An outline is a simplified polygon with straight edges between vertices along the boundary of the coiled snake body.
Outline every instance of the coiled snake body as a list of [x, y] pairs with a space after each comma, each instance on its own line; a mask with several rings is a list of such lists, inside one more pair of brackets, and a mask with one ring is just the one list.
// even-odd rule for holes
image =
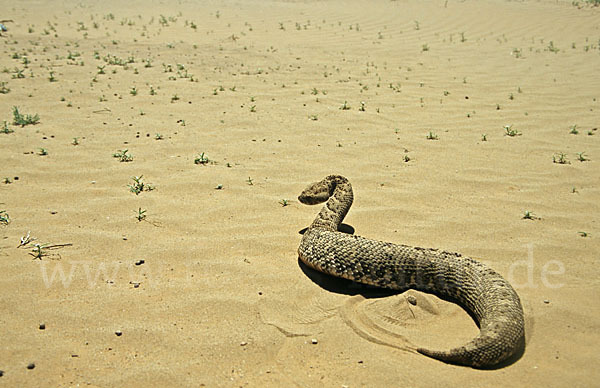
[[456, 253], [408, 246], [373, 240], [338, 232], [338, 227], [346, 215], [353, 201], [352, 187], [347, 179], [338, 175], [331, 175], [305, 189], [297, 199], [304, 204], [326, 203], [316, 218], [304, 234], [298, 250], [300, 260], [314, 269], [335, 276], [366, 284], [397, 290], [415, 289], [455, 300], [472, 313], [480, 327], [480, 334], [465, 345], [446, 351], [437, 351], [418, 348], [419, 353], [446, 362], [476, 367], [490, 367], [504, 361], [515, 353], [524, 334], [524, 320], [523, 311], [519, 297], [513, 288], [501, 275], [482, 263]]

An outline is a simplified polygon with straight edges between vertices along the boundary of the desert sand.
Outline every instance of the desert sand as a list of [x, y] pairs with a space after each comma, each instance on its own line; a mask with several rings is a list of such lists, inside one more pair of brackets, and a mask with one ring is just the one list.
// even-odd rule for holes
[[[2, 386], [412, 387], [593, 386], [598, 381], [600, 209], [600, 9], [581, 1], [374, 1], [42, 1], [3, 2], [0, 77], [0, 217], [0, 365]], [[354, 186], [355, 202], [344, 222], [359, 235], [385, 241], [460, 252], [485, 262], [510, 281], [521, 297], [526, 318], [526, 347], [515, 361], [490, 371], [441, 363], [413, 352], [416, 346], [445, 349], [464, 343], [478, 332], [476, 324], [460, 306], [417, 291], [389, 295], [307, 271], [296, 259], [301, 230], [310, 224], [320, 208], [301, 205], [296, 198], [305, 186], [330, 174], [344, 174]], [[26, 125], [15, 124], [14, 106]], [[407, 303], [408, 294], [416, 297], [417, 305]]]

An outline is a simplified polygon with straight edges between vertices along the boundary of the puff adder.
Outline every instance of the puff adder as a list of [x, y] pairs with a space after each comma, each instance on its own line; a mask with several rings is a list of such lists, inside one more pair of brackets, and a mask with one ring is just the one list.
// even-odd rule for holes
[[353, 201], [352, 186], [344, 176], [331, 175], [307, 187], [298, 198], [303, 204], [317, 204], [326, 202], [317, 217], [303, 235], [298, 251], [300, 260], [310, 267], [327, 274], [374, 286], [398, 290], [415, 289], [455, 300], [472, 313], [480, 327], [479, 335], [462, 346], [444, 351], [417, 348], [418, 353], [446, 362], [480, 368], [494, 366], [512, 356], [516, 351], [524, 335], [524, 315], [519, 297], [513, 288], [501, 275], [482, 263], [455, 253], [378, 241], [338, 232], [338, 227], [346, 215]]

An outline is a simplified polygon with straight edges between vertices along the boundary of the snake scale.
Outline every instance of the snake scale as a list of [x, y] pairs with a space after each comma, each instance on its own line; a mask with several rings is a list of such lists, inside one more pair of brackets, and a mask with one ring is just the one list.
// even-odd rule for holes
[[456, 301], [472, 313], [481, 329], [479, 335], [464, 345], [445, 351], [440, 351], [418, 348], [419, 353], [444, 362], [480, 368], [495, 366], [515, 354], [524, 335], [524, 315], [519, 297], [511, 285], [501, 275], [482, 263], [461, 254], [378, 241], [338, 232], [338, 227], [346, 215], [353, 201], [352, 186], [344, 176], [330, 175], [306, 188], [298, 198], [300, 202], [311, 205], [327, 202], [303, 236], [298, 251], [300, 260], [310, 267], [327, 274], [374, 286], [398, 290], [414, 289], [431, 293]]

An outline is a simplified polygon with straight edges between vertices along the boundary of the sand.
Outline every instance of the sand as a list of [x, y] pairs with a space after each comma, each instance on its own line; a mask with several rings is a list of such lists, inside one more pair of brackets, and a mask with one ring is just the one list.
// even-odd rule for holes
[[[63, 1], [5, 2], [1, 17], [8, 30], [2, 34], [0, 114], [8, 133], [0, 133], [0, 208], [11, 222], [0, 225], [0, 365], [2, 386], [415, 387], [561, 386], [586, 387], [597, 384], [599, 334], [600, 162], [600, 8], [564, 1], [278, 1], [179, 2], [110, 0], [101, 2]], [[358, 235], [393, 242], [456, 251], [482, 260], [508, 279], [521, 296], [527, 321], [526, 347], [519, 358], [499, 369], [481, 370], [449, 365], [413, 353], [415, 345], [441, 349], [462, 344], [477, 333], [477, 326], [461, 307], [420, 291], [388, 296], [312, 273], [299, 266], [296, 250], [303, 230], [319, 211], [295, 200], [306, 185], [332, 173], [346, 175], [354, 185], [355, 203], [345, 221]], [[37, 125], [13, 125], [13, 105], [20, 113], [40, 116]], [[129, 188], [140, 175], [146, 189], [135, 195]], [[112, 155], [125, 150], [132, 160], [123, 162]], [[417, 306], [407, 303], [407, 294], [417, 297]], [[29, 232], [31, 242], [18, 247]]]

